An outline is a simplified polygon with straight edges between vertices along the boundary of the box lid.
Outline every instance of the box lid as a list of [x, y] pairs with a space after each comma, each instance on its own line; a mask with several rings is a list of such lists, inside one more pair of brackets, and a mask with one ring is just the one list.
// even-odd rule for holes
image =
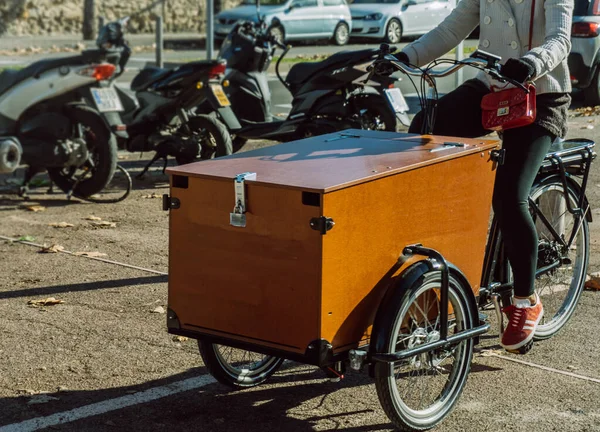
[[329, 192], [379, 178], [468, 155], [493, 149], [499, 145], [499, 140], [472, 139], [351, 129], [344, 131], [271, 146], [215, 159], [197, 162], [167, 169], [168, 174], [196, 177], [234, 179], [237, 174], [248, 172], [257, 172], [256, 183], [323, 193]]

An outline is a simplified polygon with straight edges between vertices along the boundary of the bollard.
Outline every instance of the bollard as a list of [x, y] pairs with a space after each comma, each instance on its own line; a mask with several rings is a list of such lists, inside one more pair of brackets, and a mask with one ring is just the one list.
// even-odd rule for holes
[[214, 43], [214, 0], [207, 0], [206, 5], [206, 41], [207, 59], [211, 61], [213, 57]]
[[162, 68], [163, 66], [163, 19], [160, 15], [156, 19], [156, 63], [157, 67]]
[[98, 19], [98, 31], [104, 27], [105, 23], [105, 18], [103, 16], [99, 16]]

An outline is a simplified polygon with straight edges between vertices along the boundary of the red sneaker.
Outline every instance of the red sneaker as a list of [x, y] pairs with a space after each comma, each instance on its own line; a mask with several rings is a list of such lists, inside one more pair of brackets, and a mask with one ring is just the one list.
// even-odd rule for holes
[[536, 293], [536, 301], [535, 305], [525, 305], [517, 303], [503, 309], [509, 321], [501, 339], [501, 346], [508, 351], [514, 352], [518, 350], [529, 342], [533, 337], [538, 324], [543, 316], [543, 307], [539, 297]]

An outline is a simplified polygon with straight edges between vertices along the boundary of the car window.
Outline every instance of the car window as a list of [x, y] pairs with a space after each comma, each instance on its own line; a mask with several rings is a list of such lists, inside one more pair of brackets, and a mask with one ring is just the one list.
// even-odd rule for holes
[[352, 4], [395, 4], [400, 3], [401, 0], [354, 0]]
[[576, 16], [584, 16], [588, 14], [589, 7], [590, 3], [589, 0], [575, 0], [574, 10], [573, 14]]
[[294, 8], [317, 7], [318, 5], [318, 0], [294, 0], [291, 5]]
[[323, 0], [323, 5], [326, 6], [339, 6], [343, 4], [343, 0]]

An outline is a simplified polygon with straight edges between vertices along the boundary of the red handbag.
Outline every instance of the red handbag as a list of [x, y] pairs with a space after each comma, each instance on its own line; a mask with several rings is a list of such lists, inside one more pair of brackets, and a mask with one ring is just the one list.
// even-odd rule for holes
[[[485, 129], [499, 131], [528, 125], [534, 122], [536, 117], [536, 93], [535, 88], [531, 83], [527, 86], [529, 93], [520, 88], [513, 88], [497, 91], [492, 86], [492, 92], [484, 96], [481, 101], [482, 117], [482, 124]], [[531, 49], [532, 43], [532, 33], [535, 5], [535, 0], [533, 0], [531, 10], [529, 40], [529, 49]]]
[[519, 88], [512, 88], [487, 94], [481, 101], [482, 117], [482, 124], [485, 129], [497, 131], [519, 127], [528, 125], [534, 122], [536, 115], [536, 92], [534, 87], [531, 83], [528, 87], [529, 93]]

